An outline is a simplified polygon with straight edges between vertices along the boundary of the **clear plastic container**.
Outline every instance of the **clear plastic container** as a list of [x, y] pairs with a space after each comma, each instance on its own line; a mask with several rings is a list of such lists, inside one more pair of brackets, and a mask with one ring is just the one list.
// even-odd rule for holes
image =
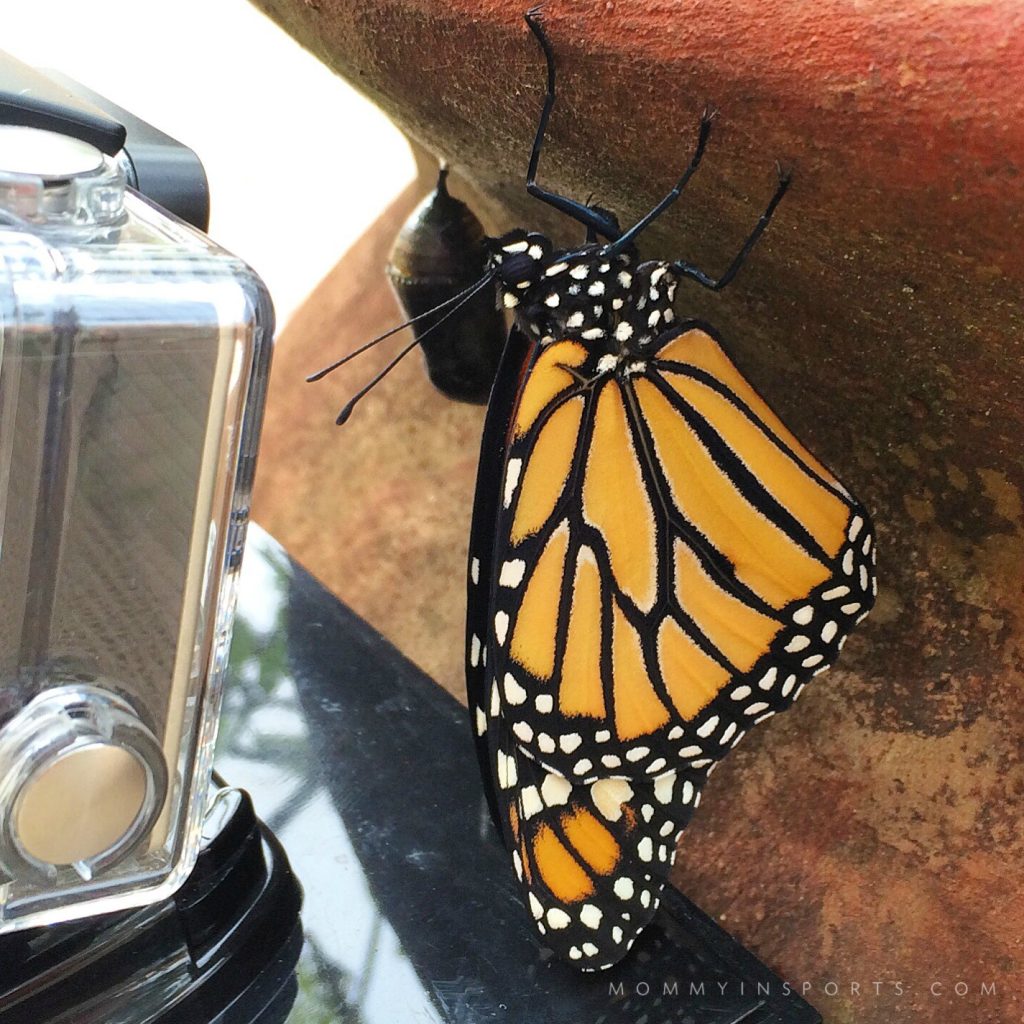
[[272, 340], [273, 310], [260, 279], [243, 263], [128, 189], [117, 164], [81, 142], [28, 128], [0, 128], [0, 932], [129, 907], [167, 897], [185, 879], [196, 858], [205, 806]]

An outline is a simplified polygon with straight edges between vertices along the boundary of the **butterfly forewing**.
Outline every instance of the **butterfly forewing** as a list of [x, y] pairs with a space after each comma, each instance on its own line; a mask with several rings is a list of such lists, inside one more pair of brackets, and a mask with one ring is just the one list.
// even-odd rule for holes
[[[621, 957], [647, 919], [669, 867], [676, 836], [692, 810], [708, 771], [753, 725], [789, 705], [807, 680], [833, 662], [851, 628], [869, 609], [874, 599], [873, 542], [868, 515], [839, 482], [794, 438], [734, 367], [710, 329], [691, 322], [661, 336], [644, 356], [600, 356], [574, 340], [520, 351], [497, 378], [515, 397], [489, 416], [482, 463], [471, 555], [469, 660], [482, 766], [534, 918], [548, 945], [586, 967], [600, 967]], [[644, 906], [616, 896], [616, 890], [653, 894]], [[610, 788], [623, 797], [619, 802], [594, 797]]]

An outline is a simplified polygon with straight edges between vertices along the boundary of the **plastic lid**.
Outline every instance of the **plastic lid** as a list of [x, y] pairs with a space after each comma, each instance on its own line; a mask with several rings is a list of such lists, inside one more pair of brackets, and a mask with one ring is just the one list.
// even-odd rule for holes
[[124, 175], [114, 162], [88, 143], [52, 132], [21, 126], [0, 126], [0, 214], [6, 212], [12, 219], [42, 228], [115, 225], [123, 219]]
[[49, 182], [64, 181], [80, 175], [98, 171], [103, 165], [103, 156], [98, 149], [83, 141], [45, 130], [20, 126], [0, 126], [0, 171], [14, 174], [40, 177]]

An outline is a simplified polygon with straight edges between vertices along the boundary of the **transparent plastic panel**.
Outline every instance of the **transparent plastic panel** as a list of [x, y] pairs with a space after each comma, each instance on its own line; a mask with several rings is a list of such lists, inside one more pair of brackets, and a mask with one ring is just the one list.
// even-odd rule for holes
[[139, 904], [171, 893], [194, 864], [208, 783], [241, 544], [243, 540], [272, 330], [272, 308], [258, 279], [244, 264], [128, 191], [114, 223], [52, 230], [0, 212], [0, 931]]

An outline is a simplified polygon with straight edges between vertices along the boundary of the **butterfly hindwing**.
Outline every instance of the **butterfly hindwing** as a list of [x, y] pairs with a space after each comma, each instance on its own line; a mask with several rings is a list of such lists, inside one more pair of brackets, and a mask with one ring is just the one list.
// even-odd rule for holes
[[681, 772], [664, 773], [656, 779], [603, 778], [591, 784], [573, 783], [530, 758], [506, 733], [496, 752], [497, 793], [515, 871], [524, 889], [524, 901], [545, 944], [561, 957], [587, 970], [603, 969], [622, 958], [657, 910], [660, 893], [674, 861], [676, 844], [700, 796], [695, 780]]

